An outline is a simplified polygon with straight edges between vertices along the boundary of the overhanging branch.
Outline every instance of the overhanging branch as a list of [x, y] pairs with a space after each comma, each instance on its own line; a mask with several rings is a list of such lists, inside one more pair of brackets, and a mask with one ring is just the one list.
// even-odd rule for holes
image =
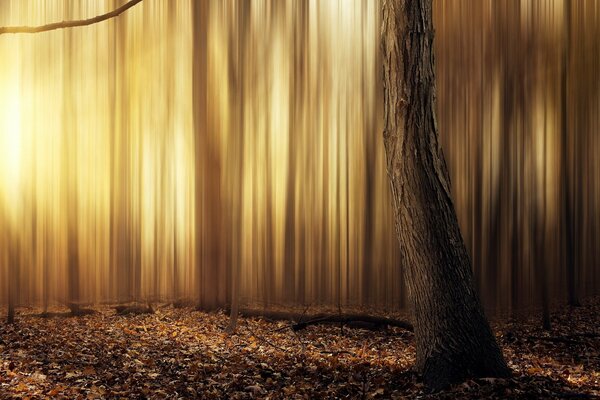
[[87, 26], [113, 18], [118, 16], [130, 8], [141, 2], [143, 0], [132, 0], [112, 11], [92, 18], [80, 20], [58, 22], [39, 26], [24, 26], [4, 27], [0, 27], [0, 34], [13, 33], [36, 33], [60, 29], [74, 27]]

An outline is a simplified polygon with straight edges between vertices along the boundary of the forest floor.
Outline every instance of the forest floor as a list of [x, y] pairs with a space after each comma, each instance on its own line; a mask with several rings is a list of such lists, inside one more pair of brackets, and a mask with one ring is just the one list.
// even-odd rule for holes
[[553, 331], [543, 331], [538, 317], [494, 320], [493, 327], [514, 375], [512, 379], [476, 379], [450, 388], [442, 393], [428, 394], [412, 370], [415, 354], [412, 333], [396, 328], [376, 332], [337, 326], [312, 326], [295, 333], [287, 322], [270, 322], [254, 318], [240, 318], [236, 335], [223, 333], [229, 318], [223, 313], [208, 314], [169, 306], [159, 307], [154, 314], [119, 316], [108, 306], [96, 307], [97, 314], [70, 318], [65, 311], [52, 317], [39, 317], [40, 310], [19, 308], [15, 325], [0, 324], [0, 398], [88, 398], [193, 398], [238, 399], [261, 398], [291, 399], [298, 398], [425, 398], [430, 399], [528, 398], [600, 398], [600, 297], [585, 300], [581, 307], [555, 309], [552, 314]]

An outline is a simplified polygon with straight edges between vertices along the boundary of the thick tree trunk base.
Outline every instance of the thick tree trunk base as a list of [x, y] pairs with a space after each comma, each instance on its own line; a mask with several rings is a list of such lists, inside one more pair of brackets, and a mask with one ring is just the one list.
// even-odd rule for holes
[[435, 392], [442, 390], [455, 383], [463, 382], [468, 379], [475, 378], [495, 377], [498, 378], [509, 378], [512, 374], [510, 370], [506, 365], [503, 359], [494, 357], [479, 359], [473, 356], [470, 352], [477, 352], [477, 350], [466, 350], [461, 353], [456, 353], [440, 352], [432, 355], [426, 359], [425, 364], [421, 370], [423, 382], [430, 389]]

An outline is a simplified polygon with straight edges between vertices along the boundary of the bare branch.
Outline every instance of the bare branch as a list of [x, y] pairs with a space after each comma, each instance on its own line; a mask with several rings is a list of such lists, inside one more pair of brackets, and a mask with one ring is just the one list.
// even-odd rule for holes
[[4, 27], [0, 27], [0, 34], [13, 33], [36, 33], [66, 28], [86, 26], [107, 20], [118, 16], [130, 8], [141, 2], [143, 0], [132, 0], [112, 11], [92, 18], [80, 20], [58, 22], [39, 26], [24, 26]]

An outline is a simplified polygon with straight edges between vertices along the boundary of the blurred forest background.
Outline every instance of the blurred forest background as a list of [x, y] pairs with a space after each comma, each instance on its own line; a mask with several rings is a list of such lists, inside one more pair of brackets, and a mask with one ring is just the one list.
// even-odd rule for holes
[[[382, 137], [383, 106], [380, 51], [380, 3], [376, 1], [154, 1], [144, 1], [116, 19], [87, 27], [27, 35], [0, 35], [0, 302], [44, 305], [66, 302], [193, 299], [208, 308], [229, 304], [237, 276], [242, 303], [285, 304], [367, 305], [392, 309], [404, 308], [406, 296], [395, 234]], [[451, 177], [455, 205], [484, 304], [491, 312], [517, 310], [555, 301], [577, 303], [579, 298], [600, 290], [600, 78], [600, 3], [594, 0], [530, 0], [526, 1], [436, 0], [434, 4], [439, 126]], [[92, 17], [114, 9], [124, 2], [116, 0], [7, 0], [0, 3], [0, 26], [29, 25]]]

